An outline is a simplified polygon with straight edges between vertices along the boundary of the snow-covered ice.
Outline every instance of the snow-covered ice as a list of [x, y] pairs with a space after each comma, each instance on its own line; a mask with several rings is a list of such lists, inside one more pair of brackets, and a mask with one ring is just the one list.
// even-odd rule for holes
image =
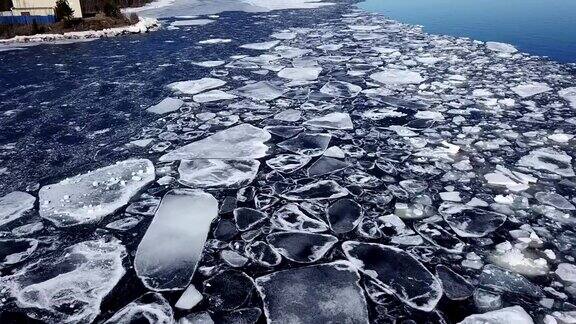
[[181, 81], [168, 84], [168, 88], [175, 92], [187, 95], [194, 95], [200, 93], [204, 91], [209, 90], [220, 87], [226, 84], [226, 81], [214, 78], [203, 78], [195, 80]]
[[293, 68], [285, 68], [278, 72], [278, 76], [282, 78], [293, 80], [302, 81], [313, 81], [317, 79], [322, 70], [322, 67], [295, 67]]
[[41, 188], [39, 192], [40, 216], [48, 220], [58, 227], [66, 227], [84, 224], [96, 223], [124, 206], [148, 185], [155, 180], [155, 170], [151, 161], [144, 159], [122, 161], [112, 165], [69, 178], [63, 180], [58, 183], [47, 185]]
[[508, 54], [513, 54], [517, 52], [517, 49], [513, 46], [509, 44], [497, 42], [486, 42], [486, 46], [489, 50]]
[[181, 99], [173, 98], [168, 97], [168, 98], [163, 99], [162, 101], [157, 104], [146, 109], [148, 112], [158, 114], [163, 114], [172, 112], [176, 111], [185, 104], [184, 103]]
[[304, 123], [306, 125], [330, 129], [353, 129], [353, 124], [349, 114], [345, 113], [335, 112], [336, 113], [331, 113], [324, 116], [310, 119]]
[[418, 84], [426, 80], [418, 72], [406, 70], [392, 69], [385, 69], [384, 71], [378, 72], [371, 75], [370, 76], [371, 79], [380, 83], [388, 85], [395, 85]]

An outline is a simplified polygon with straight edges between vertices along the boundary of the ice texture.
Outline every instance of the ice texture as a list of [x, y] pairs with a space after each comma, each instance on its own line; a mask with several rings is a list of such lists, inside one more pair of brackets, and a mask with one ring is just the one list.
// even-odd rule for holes
[[194, 80], [175, 82], [170, 84], [169, 83], [168, 88], [178, 93], [189, 95], [194, 95], [202, 92], [208, 90], [214, 89], [222, 86], [226, 84], [226, 82], [222, 80], [214, 78], [204, 78], [200, 79]]
[[299, 200], [324, 200], [340, 198], [348, 195], [349, 193], [347, 189], [339, 185], [336, 181], [332, 180], [323, 180], [311, 183], [294, 189], [283, 194], [282, 197], [288, 200], [298, 201]]
[[187, 160], [198, 159], [219, 159], [236, 160], [257, 159], [265, 156], [269, 147], [264, 143], [270, 139], [271, 135], [266, 131], [248, 124], [241, 124], [236, 126], [220, 131], [205, 138], [179, 148], [164, 155], [159, 159], [162, 161]]
[[462, 321], [458, 324], [532, 324], [534, 323], [532, 319], [528, 313], [520, 306], [512, 306], [489, 312], [482, 314], [475, 314], [467, 317]]
[[380, 83], [388, 85], [397, 85], [418, 84], [426, 80], [417, 72], [407, 70], [391, 69], [386, 69], [384, 70], [370, 75], [371, 79]]
[[331, 135], [322, 133], [312, 133], [304, 132], [306, 133], [301, 133], [294, 137], [277, 144], [278, 147], [282, 148], [291, 152], [303, 155], [312, 156], [318, 156], [322, 154], [327, 149], [331, 139]]
[[270, 245], [283, 256], [292, 261], [299, 263], [309, 263], [316, 262], [322, 258], [332, 247], [339, 240], [335, 237], [327, 234], [320, 234], [305, 232], [292, 231], [288, 232], [279, 232], [270, 234], [267, 236], [267, 240]]
[[134, 265], [137, 274], [145, 285], [150, 289], [157, 291], [178, 290], [186, 288], [189, 284], [201, 257], [207, 235], [212, 221], [218, 214], [218, 202], [213, 196], [200, 190], [182, 189], [175, 189], [168, 192], [163, 198], [153, 220], [137, 248]]
[[103, 237], [74, 244], [53, 255], [30, 264], [11, 275], [0, 278], [0, 284], [9, 295], [16, 300], [19, 307], [31, 310], [28, 315], [39, 320], [51, 323], [88, 323], [93, 321], [100, 312], [100, 305], [102, 301], [112, 290], [124, 275], [123, 259], [126, 255], [126, 249], [116, 238]]
[[186, 186], [194, 188], [203, 188], [220, 187], [239, 188], [252, 182], [256, 176], [260, 166], [260, 162], [256, 160], [233, 160], [211, 159], [196, 159], [192, 160], [182, 160], [179, 167], [178, 171], [180, 175], [179, 182]]
[[146, 159], [135, 159], [121, 162], [63, 180], [58, 183], [44, 186], [39, 190], [40, 216], [48, 220], [58, 227], [66, 227], [85, 224], [96, 223], [123, 207], [136, 195], [155, 179], [155, 170], [152, 162]]
[[257, 288], [264, 302], [264, 313], [269, 324], [290, 322], [307, 324], [324, 323], [369, 323], [368, 312], [365, 297], [359, 284], [360, 276], [349, 263], [342, 261], [329, 263], [280, 271], [260, 277], [255, 280]]
[[176, 111], [181, 108], [184, 104], [184, 101], [180, 99], [167, 97], [169, 98], [166, 98], [162, 100], [162, 101], [157, 104], [146, 109], [148, 112], [158, 114], [163, 114], [172, 112]]
[[33, 209], [36, 199], [35, 197], [27, 193], [18, 191], [14, 191], [0, 198], [0, 227], [6, 224], [8, 224], [23, 217], [26, 213]]
[[353, 125], [352, 121], [348, 113], [334, 112], [336, 113], [331, 113], [321, 117], [312, 118], [304, 123], [306, 125], [323, 128], [330, 129], [337, 129], [348, 130], [353, 129]]
[[390, 292], [407, 305], [416, 309], [429, 312], [434, 309], [442, 296], [443, 290], [439, 280], [419, 261], [412, 255], [400, 249], [395, 247], [372, 243], [366, 243], [351, 241], [347, 241], [342, 244], [345, 255], [359, 271], [365, 274], [372, 279], [376, 285], [382, 289]]
[[164, 324], [175, 324], [175, 322], [172, 309], [168, 301], [159, 293], [147, 293], [134, 301], [126, 305], [105, 322], [105, 324], [127, 324], [141, 322]]

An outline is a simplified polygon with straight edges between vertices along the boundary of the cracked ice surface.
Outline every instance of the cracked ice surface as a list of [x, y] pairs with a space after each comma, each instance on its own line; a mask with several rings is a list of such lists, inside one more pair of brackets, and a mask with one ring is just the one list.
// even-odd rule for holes
[[19, 307], [35, 309], [34, 318], [54, 323], [67, 323], [90, 322], [96, 318], [100, 311], [100, 305], [103, 299], [115, 286], [125, 273], [122, 261], [126, 254], [126, 249], [118, 239], [100, 238], [79, 243], [67, 248], [55, 256], [31, 264], [12, 275], [0, 278], [4, 291], [15, 297]]
[[153, 163], [147, 159], [123, 161], [110, 166], [99, 169], [64, 180], [58, 183], [42, 187], [39, 192], [40, 210], [40, 216], [50, 221], [59, 227], [65, 227], [90, 223], [98, 222], [127, 204], [130, 199], [137, 194], [155, 178]]
[[[143, 179], [114, 182], [110, 188], [85, 181], [66, 186], [67, 192], [48, 199], [43, 188], [36, 206], [36, 186], [0, 198], [2, 225], [1, 282], [10, 282], [8, 291], [0, 289], [0, 307], [50, 322], [74, 322], [76, 313], [115, 323], [146, 318], [159, 322], [318, 323], [460, 322], [565, 323], [573, 321], [576, 298], [576, 230], [576, 182], [574, 168], [576, 84], [573, 68], [518, 52], [512, 45], [427, 34], [422, 29], [350, 8], [348, 4], [336, 4], [307, 11], [178, 18], [189, 20], [211, 19], [210, 24], [166, 31], [161, 37], [177, 37], [176, 43], [203, 49], [198, 58], [182, 50], [168, 69], [186, 71], [158, 84], [140, 111], [154, 120], [116, 150], [145, 156], [155, 165]], [[114, 290], [115, 281], [105, 282], [105, 292], [64, 285], [52, 299], [40, 298], [24, 289], [47, 280], [28, 280], [40, 266], [52, 274], [68, 275], [75, 283], [109, 265], [120, 271], [109, 252], [92, 253], [92, 259], [107, 261], [88, 269], [86, 257], [62, 259], [61, 252], [93, 240], [88, 235], [105, 232], [118, 238], [113, 245], [128, 250], [128, 274]], [[77, 229], [56, 228], [45, 219], [48, 211], [74, 200], [72, 222], [85, 225]], [[75, 195], [88, 192], [98, 198], [125, 194], [101, 214], [80, 215], [96, 205]], [[27, 308], [18, 298], [36, 298], [41, 304]], [[70, 308], [64, 301], [75, 299], [90, 301]], [[141, 190], [126, 190], [134, 180]], [[5, 144], [0, 149], [8, 154], [14, 150]]]

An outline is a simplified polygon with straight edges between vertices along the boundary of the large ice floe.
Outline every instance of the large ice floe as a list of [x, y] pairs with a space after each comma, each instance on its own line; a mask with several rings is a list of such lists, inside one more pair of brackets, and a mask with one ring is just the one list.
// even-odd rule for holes
[[0, 278], [2, 292], [14, 297], [18, 306], [30, 310], [29, 315], [34, 318], [50, 323], [90, 323], [99, 315], [101, 302], [112, 290], [126, 272], [122, 264], [127, 251], [118, 239], [104, 237], [75, 244], [61, 251], [57, 252], [52, 256], [30, 264], [11, 275]]
[[256, 285], [264, 301], [264, 310], [268, 323], [368, 323], [368, 312], [365, 299], [359, 284], [360, 276], [350, 264], [341, 261], [336, 262], [280, 271], [256, 279]]
[[48, 220], [58, 227], [65, 227], [99, 222], [106, 216], [112, 214], [124, 206], [136, 195], [155, 179], [154, 166], [149, 160], [140, 159], [138, 160], [128, 160], [83, 174], [63, 180], [60, 182], [42, 187], [39, 192], [40, 216]]
[[256, 159], [265, 156], [268, 148], [264, 143], [270, 139], [271, 135], [266, 131], [248, 124], [241, 124], [219, 132], [203, 139], [189, 144], [163, 155], [159, 160], [164, 161], [200, 159], [224, 159], [233, 160]]
[[[21, 323], [31, 318], [48, 323], [467, 323], [574, 323], [576, 298], [576, 175], [573, 164], [576, 127], [576, 76], [572, 67], [522, 53], [511, 45], [423, 33], [421, 27], [403, 24], [338, 3], [329, 5], [315, 1], [244, 1], [240, 5], [262, 13], [184, 16], [185, 8], [224, 10], [239, 7], [226, 1], [175, 1], [171, 10], [180, 10], [177, 22], [149, 41], [166, 41], [167, 52], [149, 54], [171, 61], [156, 68], [170, 70], [145, 82], [153, 85], [137, 112], [153, 121], [116, 147], [111, 143], [95, 154], [111, 161], [68, 179], [55, 173], [0, 197], [0, 323]], [[298, 2], [315, 9], [268, 13], [253, 6], [286, 7]], [[1, 163], [10, 158], [16, 144], [0, 144]], [[140, 157], [114, 163], [114, 156]], [[174, 45], [187, 46], [185, 51], [171, 51]], [[93, 136], [113, 136], [111, 129]], [[132, 67], [148, 68], [148, 60]]]
[[134, 266], [137, 274], [146, 286], [157, 291], [185, 289], [190, 282], [201, 257], [204, 245], [212, 221], [218, 214], [218, 204], [215, 198], [211, 195], [202, 191], [186, 189], [177, 189], [169, 192], [164, 196], [152, 221], [137, 249], [134, 261]]

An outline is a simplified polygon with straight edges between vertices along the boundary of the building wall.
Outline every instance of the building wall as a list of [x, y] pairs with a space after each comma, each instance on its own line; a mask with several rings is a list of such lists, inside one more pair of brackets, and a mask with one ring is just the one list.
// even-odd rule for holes
[[[12, 11], [14, 15], [22, 15], [22, 13], [29, 13], [29, 15], [37, 16], [54, 15], [54, 9], [56, 5], [56, 0], [13, 0], [14, 7]], [[82, 18], [82, 12], [80, 4], [80, 0], [68, 0], [68, 3], [74, 12], [72, 13], [75, 18]]]

